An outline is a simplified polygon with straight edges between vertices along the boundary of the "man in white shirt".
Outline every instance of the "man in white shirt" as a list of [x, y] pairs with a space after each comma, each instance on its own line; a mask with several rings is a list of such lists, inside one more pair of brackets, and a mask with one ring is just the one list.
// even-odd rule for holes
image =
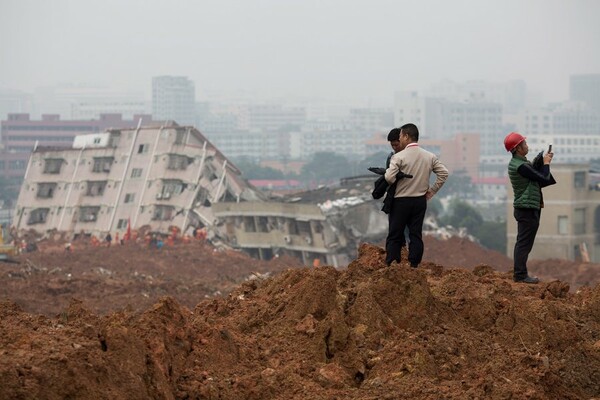
[[[400, 129], [400, 151], [392, 156], [389, 168], [385, 171], [385, 179], [390, 184], [394, 183], [399, 171], [412, 175], [413, 179], [402, 179], [398, 181], [389, 220], [390, 225], [388, 237], [386, 241], [386, 262], [389, 266], [393, 261], [400, 263], [404, 231], [407, 226], [409, 233], [408, 260], [413, 268], [417, 268], [423, 257], [424, 247], [422, 239], [422, 228], [428, 201], [436, 194], [445, 182], [448, 176], [448, 170], [438, 159], [434, 154], [419, 147], [418, 141], [419, 135], [417, 126], [411, 123], [403, 125]], [[429, 186], [430, 178], [432, 171], [437, 177], [435, 183]]]

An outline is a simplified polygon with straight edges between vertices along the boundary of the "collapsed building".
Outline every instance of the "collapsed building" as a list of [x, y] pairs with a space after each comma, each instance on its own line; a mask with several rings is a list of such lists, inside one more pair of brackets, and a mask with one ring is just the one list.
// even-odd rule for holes
[[279, 198], [268, 197], [246, 181], [239, 170], [195, 128], [170, 122], [163, 126], [139, 127], [135, 129], [111, 129], [106, 132], [76, 136], [71, 147], [35, 147], [28, 162], [13, 221], [13, 232], [34, 231], [43, 235], [55, 232], [63, 232], [70, 236], [91, 235], [102, 238], [108, 233], [123, 235], [129, 229], [167, 234], [176, 228], [185, 234], [198, 227], [205, 227], [213, 243], [242, 250], [257, 258], [268, 259], [284, 254], [298, 258], [308, 264], [317, 262], [337, 266], [346, 265], [356, 254], [356, 249], [361, 241], [382, 239], [387, 231], [387, 217], [379, 209], [381, 204], [371, 198], [374, 176], [343, 179], [338, 184]]
[[385, 237], [388, 228], [387, 215], [380, 211], [381, 202], [372, 200], [371, 194], [375, 175], [367, 176], [343, 179], [336, 186], [324, 186], [314, 190], [293, 194], [280, 199], [266, 202], [224, 203], [213, 204], [213, 211], [225, 241], [257, 258], [267, 259], [284, 254], [298, 258], [306, 264], [316, 263], [336, 266], [346, 266], [356, 255], [356, 251], [361, 241], [376, 241]]
[[171, 122], [159, 127], [140, 127], [133, 129], [116, 129], [101, 133], [76, 136], [71, 148], [35, 147], [30, 157], [17, 203], [13, 226], [17, 230], [33, 230], [40, 233], [52, 231], [101, 235], [147, 226], [154, 232], [169, 232], [174, 226], [184, 232], [191, 227], [211, 226], [214, 220], [211, 204], [222, 201], [259, 201], [262, 194], [241, 178], [241, 172], [196, 129]]

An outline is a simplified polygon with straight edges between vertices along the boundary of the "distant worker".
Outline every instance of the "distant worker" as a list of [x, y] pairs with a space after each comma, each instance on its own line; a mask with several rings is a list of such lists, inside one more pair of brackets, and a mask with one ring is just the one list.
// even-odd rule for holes
[[97, 247], [99, 245], [99, 241], [97, 237], [93, 235], [92, 235], [90, 240], [93, 247]]
[[107, 247], [110, 247], [112, 242], [112, 236], [109, 231], [105, 237], [105, 240]]
[[504, 144], [506, 150], [512, 153], [512, 157], [508, 165], [508, 174], [514, 194], [513, 206], [514, 210], [513, 216], [517, 222], [517, 236], [514, 249], [514, 263], [513, 278], [515, 282], [538, 284], [539, 278], [528, 275], [527, 264], [528, 256], [532, 249], [539, 225], [543, 203], [542, 188], [556, 183], [550, 172], [550, 166], [553, 156], [551, 149], [543, 156], [543, 162], [537, 170], [526, 157], [529, 151], [528, 145], [525, 137], [518, 133], [512, 132], [505, 137]]
[[320, 267], [321, 263], [320, 259], [318, 258], [314, 258], [313, 263], [313, 267], [315, 268]]
[[[423, 149], [418, 145], [419, 133], [416, 125], [409, 123], [400, 127], [399, 136], [399, 144], [400, 150], [391, 157], [390, 164], [384, 175], [387, 182], [392, 185], [400, 174], [407, 174], [412, 175], [412, 179], [400, 179], [396, 185], [396, 190], [389, 216], [389, 232], [386, 241], [386, 264], [390, 266], [393, 261], [400, 263], [402, 247], [405, 243], [404, 231], [407, 226], [409, 233], [408, 258], [412, 268], [416, 268], [421, 263], [424, 251], [422, 236], [422, 229], [428, 201], [438, 192], [445, 182], [448, 176], [448, 169], [438, 159], [434, 154]], [[432, 171], [437, 177], [435, 183], [430, 186], [430, 178]]]
[[151, 238], [149, 242], [149, 246], [152, 247], [157, 247], [157, 245], [158, 239], [156, 234], [152, 234]]
[[207, 234], [206, 228], [202, 227], [204, 228], [197, 228], [196, 233], [196, 239], [202, 241], [206, 240]]

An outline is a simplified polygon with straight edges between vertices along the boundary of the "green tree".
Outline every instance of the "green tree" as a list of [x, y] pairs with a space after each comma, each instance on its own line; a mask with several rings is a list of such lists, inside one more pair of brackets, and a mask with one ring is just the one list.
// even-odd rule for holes
[[445, 224], [458, 228], [465, 227], [472, 234], [475, 230], [477, 226], [483, 223], [483, 218], [479, 212], [473, 207], [467, 203], [458, 199], [454, 199], [450, 205], [450, 213], [445, 219]]
[[301, 178], [306, 181], [325, 182], [341, 178], [349, 175], [348, 172], [352, 170], [352, 166], [344, 156], [331, 152], [319, 152], [314, 154], [312, 159], [302, 167], [301, 174]]
[[443, 206], [439, 198], [435, 197], [434, 197], [428, 201], [427, 208], [427, 214], [432, 215], [437, 219], [443, 214]]
[[467, 195], [475, 193], [476, 189], [472, 183], [470, 177], [464, 172], [459, 171], [455, 173], [450, 174], [443, 187], [443, 191], [444, 195], [457, 195], [461, 197], [465, 197]]
[[378, 152], [373, 154], [358, 162], [357, 167], [359, 174], [367, 174], [370, 172], [366, 169], [369, 167], [385, 167], [385, 165], [389, 152]]
[[506, 222], [485, 221], [476, 228], [473, 234], [484, 247], [495, 250], [502, 253], [505, 253], [507, 244], [506, 231]]
[[484, 247], [504, 253], [506, 248], [507, 241], [506, 236], [506, 222], [484, 221], [480, 212], [474, 207], [460, 199], [456, 199], [451, 202], [448, 215], [441, 219], [442, 224], [446, 225], [450, 225], [456, 228], [465, 227], [471, 235], [478, 239], [479, 243]]

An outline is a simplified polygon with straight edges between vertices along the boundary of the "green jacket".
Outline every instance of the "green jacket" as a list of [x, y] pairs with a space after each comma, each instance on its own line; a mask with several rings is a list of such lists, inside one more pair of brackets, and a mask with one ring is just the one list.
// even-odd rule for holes
[[518, 172], [518, 168], [525, 163], [530, 163], [525, 157], [514, 155], [508, 165], [508, 173], [514, 194], [514, 200], [513, 204], [514, 208], [541, 209], [542, 200], [541, 189], [539, 183], [522, 176]]

